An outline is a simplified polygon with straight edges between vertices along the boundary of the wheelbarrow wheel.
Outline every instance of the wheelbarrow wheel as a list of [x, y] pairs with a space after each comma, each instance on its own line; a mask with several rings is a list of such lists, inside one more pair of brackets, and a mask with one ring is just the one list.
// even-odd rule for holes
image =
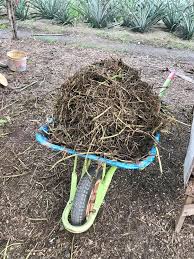
[[97, 175], [95, 168], [94, 170], [93, 168], [92, 170], [83, 176], [79, 182], [75, 196], [72, 207], [71, 214], [71, 223], [76, 226], [82, 225], [86, 219], [86, 218], [92, 211], [94, 203], [96, 198], [96, 194], [102, 173], [102, 171], [99, 171]]

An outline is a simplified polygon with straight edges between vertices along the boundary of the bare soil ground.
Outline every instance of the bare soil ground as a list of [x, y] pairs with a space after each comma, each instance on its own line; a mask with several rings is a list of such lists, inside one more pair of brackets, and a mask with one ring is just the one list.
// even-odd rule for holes
[[[175, 35], [167, 31], [164, 25], [160, 23], [154, 26], [151, 31], [143, 34], [141, 33], [135, 33], [126, 28], [120, 26], [116, 26], [111, 28], [99, 29], [90, 28], [87, 24], [80, 23], [75, 26], [65, 26], [57, 24], [53, 21], [41, 19], [42, 20], [32, 20], [18, 21], [19, 31], [19, 37], [22, 38], [31, 37], [45, 41], [51, 44], [60, 41], [65, 44], [77, 47], [98, 49], [107, 51], [126, 52], [132, 52], [137, 55], [143, 51], [145, 55], [150, 55], [150, 53], [157, 55], [168, 57], [169, 53], [168, 49], [171, 49], [171, 55], [176, 55], [178, 57], [182, 58], [190, 55], [190, 59], [193, 60], [194, 56], [190, 50], [194, 50], [194, 40], [189, 41], [181, 39]], [[9, 21], [5, 18], [0, 19], [0, 38], [6, 38], [11, 36], [11, 32], [9, 28]], [[181, 54], [177, 49], [182, 50]]]
[[[114, 26], [110, 28], [100, 29], [96, 29], [92, 28], [87, 24], [79, 23], [74, 26], [63, 26], [52, 21], [46, 20], [40, 19], [42, 20], [32, 20], [18, 21], [20, 28], [28, 28], [28, 32], [35, 33], [40, 32], [44, 30], [45, 33], [55, 33], [64, 35], [66, 39], [74, 42], [81, 43], [87, 45], [92, 45], [93, 39], [98, 37], [104, 40], [106, 39], [114, 41], [118, 41], [124, 43], [135, 43], [141, 45], [151, 45], [157, 47], [161, 47], [183, 49], [189, 49], [194, 50], [194, 44], [193, 40], [187, 41], [180, 39], [176, 34], [170, 33], [162, 22], [159, 23], [152, 28], [150, 32], [144, 33], [136, 33], [132, 32], [129, 28], [119, 26]], [[88, 38], [89, 36], [91, 41], [85, 41], [85, 38]]]
[[[146, 46], [136, 52], [133, 47], [124, 52], [118, 50], [118, 43], [115, 43], [114, 55], [111, 48], [107, 52], [97, 49], [73, 47], [62, 43], [50, 43], [32, 39], [27, 39], [14, 42], [7, 38], [0, 41], [0, 55], [3, 60], [8, 50], [17, 48], [29, 52], [28, 71], [23, 73], [15, 73], [5, 69], [0, 69], [1, 73], [5, 74], [9, 82], [9, 88], [0, 88], [0, 116], [10, 116], [10, 121], [0, 132], [0, 230], [0, 251], [2, 258], [18, 259], [61, 258], [105, 259], [112, 258], [134, 259], [138, 258], [145, 259], [194, 258], [194, 234], [193, 229], [190, 225], [193, 219], [187, 220], [181, 233], [177, 235], [174, 231], [174, 223], [182, 205], [184, 192], [183, 181], [183, 163], [189, 138], [190, 127], [179, 124], [173, 129], [169, 135], [163, 135], [160, 150], [163, 168], [162, 175], [157, 162], [142, 172], [136, 171], [132, 172], [122, 170], [118, 171], [114, 178], [103, 206], [93, 227], [86, 233], [74, 236], [63, 229], [60, 220], [62, 212], [68, 199], [70, 185], [71, 161], [65, 164], [59, 164], [52, 170], [53, 164], [61, 158], [61, 154], [56, 154], [37, 144], [34, 138], [37, 129], [53, 111], [57, 90], [67, 77], [71, 75], [81, 67], [108, 57], [121, 57], [127, 63], [142, 71], [142, 78], [149, 83], [154, 84], [157, 91], [169, 73], [161, 71], [170, 65], [185, 70], [192, 68], [191, 52], [186, 52], [167, 50], [165, 56], [161, 55], [160, 49], [149, 52]], [[193, 85], [177, 77], [165, 100], [172, 108], [176, 114], [178, 119], [189, 124], [189, 119], [194, 97], [194, 90]]]

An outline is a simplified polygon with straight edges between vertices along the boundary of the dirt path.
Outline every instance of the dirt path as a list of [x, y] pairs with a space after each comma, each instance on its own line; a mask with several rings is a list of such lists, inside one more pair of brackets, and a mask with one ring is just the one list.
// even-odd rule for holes
[[[60, 222], [61, 215], [68, 198], [72, 162], [70, 160], [67, 165], [61, 164], [52, 169], [53, 164], [61, 158], [61, 154], [55, 154], [35, 143], [34, 136], [37, 129], [52, 112], [58, 89], [67, 77], [72, 74], [81, 67], [110, 56], [123, 58], [128, 64], [141, 70], [143, 79], [155, 85], [156, 88], [161, 86], [168, 73], [162, 71], [164, 67], [175, 66], [187, 70], [192, 66], [188, 63], [192, 58], [187, 51], [177, 51], [170, 55], [172, 50], [166, 50], [156, 49], [148, 55], [145, 49], [151, 47], [138, 46], [137, 50], [142, 52], [135, 52], [136, 47], [128, 46], [129, 52], [121, 52], [117, 54], [91, 48], [75, 48], [71, 44], [57, 43], [49, 43], [31, 39], [12, 42], [8, 39], [1, 39], [0, 56], [5, 57], [6, 51], [16, 48], [27, 51], [29, 55], [28, 66], [28, 71], [22, 74], [14, 73], [4, 69], [0, 69], [7, 77], [11, 87], [27, 87], [22, 91], [0, 88], [0, 115], [9, 116], [11, 122], [0, 131], [0, 209], [1, 213], [0, 222], [0, 247], [3, 255], [6, 245], [11, 245], [8, 250], [9, 258], [19, 259], [28, 257], [33, 259], [46, 258], [70, 258], [71, 252], [74, 258], [102, 259], [115, 258], [167, 259], [171, 258], [190, 259], [194, 257], [193, 243], [194, 237], [188, 221], [180, 235], [174, 235], [174, 221], [183, 201], [183, 185], [182, 168], [188, 140], [190, 127], [183, 126], [173, 129], [169, 135], [163, 135], [160, 150], [164, 173], [160, 174], [157, 162], [142, 172], [136, 172], [118, 171], [113, 180], [105, 202], [93, 227], [86, 233], [76, 236], [73, 244], [73, 235], [64, 230]], [[194, 98], [193, 86], [189, 83], [177, 78], [165, 100], [172, 105], [179, 119], [189, 124], [189, 114]], [[166, 56], [162, 55], [160, 51], [167, 52]]]
[[[75, 31], [69, 32], [69, 30], [66, 32], [62, 32], [60, 36], [42, 36], [45, 34], [44, 30], [39, 30], [33, 29], [33, 30], [22, 28], [20, 28], [18, 32], [19, 38], [24, 39], [29, 38], [33, 38], [45, 41], [51, 44], [53, 43], [60, 42], [64, 43], [65, 45], [86, 48], [98, 49], [106, 51], [113, 52], [127, 53], [131, 55], [136, 55], [152, 57], [158, 58], [162, 57], [164, 59], [180, 60], [194, 64], [194, 55], [193, 51], [187, 50], [170, 49], [140, 44], [127, 43], [123, 43], [117, 40], [111, 40], [98, 36], [94, 32], [93, 34], [84, 32], [84, 27], [82, 31]], [[8, 39], [12, 36], [10, 32], [7, 28], [7, 30], [0, 30], [0, 39]], [[33, 35], [43, 34], [41, 36], [33, 36]]]

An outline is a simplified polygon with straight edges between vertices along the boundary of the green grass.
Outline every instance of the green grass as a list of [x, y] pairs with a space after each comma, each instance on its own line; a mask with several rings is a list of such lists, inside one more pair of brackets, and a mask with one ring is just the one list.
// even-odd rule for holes
[[114, 41], [120, 41], [124, 43], [135, 43], [151, 45], [155, 47], [175, 48], [180, 49], [187, 49], [194, 50], [194, 42], [192, 41], [185, 41], [178, 38], [174, 35], [168, 32], [159, 31], [151, 32], [144, 34], [138, 33], [134, 33], [130, 31], [122, 30], [124, 31], [118, 31], [114, 30], [110, 32], [108, 31], [100, 31], [96, 33], [97, 36]]
[[1, 24], [0, 22], [0, 29], [3, 30], [9, 28], [9, 25], [7, 24], [3, 24], [5, 23]]
[[32, 20], [18, 21], [18, 25], [22, 27], [23, 28], [31, 29], [40, 31], [46, 33], [55, 33], [57, 34], [64, 33], [65, 27], [61, 25], [56, 24], [52, 24], [52, 22], [48, 20], [42, 20], [30, 19]]
[[41, 40], [48, 43], [48, 44], [53, 45], [51, 44], [56, 44], [59, 42], [57, 40], [51, 37], [47, 36], [35, 36], [35, 39]]
[[88, 49], [101, 50], [112, 53], [117, 53], [119, 52], [124, 53], [128, 53], [128, 50], [127, 49], [123, 49], [119, 50], [119, 49], [115, 47], [116, 48], [111, 48], [111, 50], [107, 44], [107, 46], [103, 46], [91, 43], [73, 43], [69, 45], [77, 48]]

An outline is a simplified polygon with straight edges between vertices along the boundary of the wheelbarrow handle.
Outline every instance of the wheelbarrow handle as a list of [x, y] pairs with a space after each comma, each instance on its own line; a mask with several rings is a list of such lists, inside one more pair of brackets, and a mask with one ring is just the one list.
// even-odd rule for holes
[[163, 85], [160, 91], [159, 96], [159, 97], [163, 97], [166, 93], [167, 90], [170, 86], [172, 82], [175, 77], [176, 73], [175, 71], [171, 71], [171, 72], [166, 80]]

